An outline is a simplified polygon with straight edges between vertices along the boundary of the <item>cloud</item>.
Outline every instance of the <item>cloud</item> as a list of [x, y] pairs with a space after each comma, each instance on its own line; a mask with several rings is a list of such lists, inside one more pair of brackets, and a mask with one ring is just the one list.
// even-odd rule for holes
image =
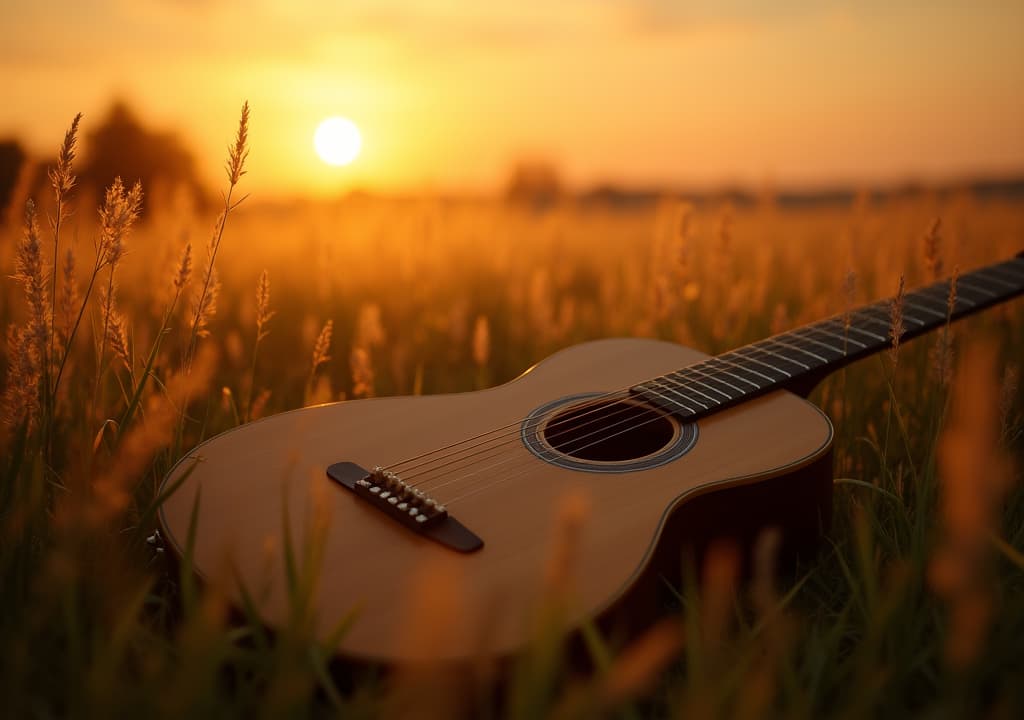
[[622, 12], [628, 26], [638, 31], [664, 33], [703, 29], [711, 27], [753, 27], [783, 23], [829, 10], [829, 4], [807, 0], [703, 0], [684, 2], [676, 0], [611, 0]]

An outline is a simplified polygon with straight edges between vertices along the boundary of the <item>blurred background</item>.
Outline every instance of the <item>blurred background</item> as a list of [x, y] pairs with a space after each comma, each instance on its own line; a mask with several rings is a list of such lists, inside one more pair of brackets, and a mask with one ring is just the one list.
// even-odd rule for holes
[[[115, 172], [210, 190], [219, 179], [224, 146], [242, 98], [253, 105], [249, 188], [260, 198], [330, 197], [342, 192], [498, 194], [533, 184], [548, 191], [650, 193], [733, 189], [807, 192], [1014, 180], [1024, 173], [1023, 4], [1010, 0], [922, 2], [758, 0], [567, 0], [480, 4], [453, 0], [253, 0], [44, 0], [7, 0], [0, 8], [0, 88], [0, 193], [8, 194], [20, 162], [50, 157], [74, 113], [84, 112], [83, 180], [102, 182]], [[328, 116], [350, 117], [363, 136], [360, 155], [346, 167], [327, 166], [313, 150], [313, 131]]]

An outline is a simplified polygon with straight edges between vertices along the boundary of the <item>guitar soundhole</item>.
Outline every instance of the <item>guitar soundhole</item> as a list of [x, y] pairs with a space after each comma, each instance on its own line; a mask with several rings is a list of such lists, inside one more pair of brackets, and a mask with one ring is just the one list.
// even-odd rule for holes
[[693, 448], [697, 440], [697, 424], [681, 423], [663, 411], [632, 399], [602, 399], [598, 393], [584, 393], [555, 400], [536, 408], [524, 420], [521, 426], [521, 437], [524, 444], [534, 455], [545, 462], [572, 470], [597, 473], [623, 473], [658, 467], [677, 459]]
[[651, 456], [669, 444], [675, 436], [675, 425], [660, 411], [632, 402], [614, 401], [595, 404], [582, 403], [556, 415], [545, 426], [542, 433], [545, 441], [554, 449], [572, 458], [602, 462], [621, 462]]

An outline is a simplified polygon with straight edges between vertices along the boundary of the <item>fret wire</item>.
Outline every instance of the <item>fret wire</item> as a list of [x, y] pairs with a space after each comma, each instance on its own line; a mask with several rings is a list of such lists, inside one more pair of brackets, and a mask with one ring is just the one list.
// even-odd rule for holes
[[904, 298], [905, 304], [917, 310], [928, 313], [941, 320], [945, 320], [946, 316], [945, 313], [940, 313], [924, 304], [912, 302], [909, 296]]
[[1018, 285], [1008, 281], [998, 276], [994, 277], [985, 274], [986, 271], [994, 271], [994, 269], [988, 268], [971, 273], [972, 276], [980, 277], [989, 282], [998, 284], [1012, 291], [1019, 289]]
[[[853, 315], [851, 315], [851, 323], [849, 329], [860, 333], [868, 337], [877, 342], [886, 342], [887, 338], [876, 334], [857, 326], [857, 325], [852, 322]], [[842, 322], [845, 330], [845, 321], [838, 320], [835, 322]]]
[[[870, 319], [882, 324], [891, 330], [892, 325], [890, 316], [892, 300], [888, 301], [890, 307], [885, 309], [879, 308], [875, 305], [868, 306], [857, 312], [864, 312], [868, 310], [876, 309], [886, 314], [887, 318], [886, 320], [871, 316], [868, 316]], [[919, 319], [910, 315], [904, 310], [901, 315], [906, 319], [910, 319], [924, 327], [925, 323]]]
[[[918, 324], [921, 328], [927, 327], [928, 323], [925, 321], [911, 314], [904, 308], [901, 314], [904, 320], [910, 320]], [[907, 305], [906, 301], [904, 298], [904, 304]]]
[[[705, 410], [711, 409], [711, 407], [692, 395], [685, 391], [690, 391], [694, 389], [686, 385], [677, 387], [673, 385], [668, 385], [667, 390], [671, 393], [677, 395], [689, 401], [698, 405]], [[667, 384], [659, 380], [655, 380], [659, 385], [664, 388]], [[718, 404], [710, 398], [707, 398], [715, 404]]]
[[[852, 315], [854, 317], [864, 317], [865, 315], [868, 320], [878, 323], [888, 330], [891, 329], [891, 319], [890, 314], [891, 312], [889, 308], [882, 309], [874, 305], [869, 305], [855, 311]], [[885, 314], [885, 320], [872, 315], [867, 315], [865, 314], [872, 310], [877, 310]]]
[[[809, 351], [803, 349], [797, 346], [781, 341], [777, 337], [770, 339], [770, 342], [787, 347], [789, 347], [808, 356], [827, 364], [829, 360]], [[807, 367], [808, 370], [812, 368]]]
[[[933, 286], [917, 291], [920, 293], [936, 293], [942, 295], [942, 300], [948, 309], [949, 296], [948, 283], [945, 289], [940, 286]], [[966, 306], [967, 310], [976, 307], [977, 303], [967, 297], [958, 288], [955, 299], [957, 303], [963, 302]], [[934, 300], [939, 303], [939, 297]], [[957, 312], [957, 308], [954, 306], [954, 312]]]
[[671, 383], [671, 381], [665, 382], [661, 380], [667, 376], [662, 376], [649, 382], [656, 382], [663, 387], [668, 385], [670, 391], [683, 396], [701, 405], [704, 409], [708, 409], [707, 405], [695, 398], [686, 395], [681, 392], [683, 390], [691, 390], [698, 393], [706, 398], [714, 404], [721, 404], [718, 400], [710, 397], [698, 390], [689, 386], [685, 386]]
[[696, 415], [697, 411], [689, 407], [682, 402], [677, 400], [674, 400], [665, 396], [661, 393], [645, 384], [640, 386], [643, 387], [645, 392], [652, 392], [673, 405], [680, 405], [690, 413]]
[[[867, 348], [867, 345], [849, 337], [848, 333], [842, 334], [828, 331], [821, 326], [833, 323], [839, 323], [845, 325], [841, 319], [832, 319], [818, 323], [803, 330], [811, 332], [819, 332], [823, 333], [828, 337], [847, 343], [853, 343], [862, 349]], [[851, 325], [850, 329], [854, 329]]]
[[[746, 359], [782, 373], [787, 378], [792, 378], [792, 375], [785, 370], [763, 362], [755, 358], [747, 356], [740, 356]], [[781, 357], [776, 354], [766, 350], [763, 352], [767, 352], [771, 355], [776, 355], [777, 357]], [[740, 350], [745, 348], [741, 348], [732, 352], [738, 355]], [[748, 346], [754, 349], [759, 349], [753, 346]], [[785, 361], [786, 358], [782, 357]]]
[[972, 297], [977, 302], [983, 302], [985, 298], [985, 294], [979, 291], [968, 283], [964, 283], [964, 277], [958, 277], [956, 289], [958, 294], [964, 292], [968, 297]]
[[[738, 397], [742, 397], [748, 393], [740, 388], [733, 385], [719, 376], [710, 374], [700, 369], [700, 366], [706, 363], [700, 363], [683, 369], [686, 370], [690, 370], [699, 373], [710, 381], [716, 381], [731, 388], [740, 394]], [[722, 394], [733, 399], [735, 399], [725, 393]], [[681, 371], [678, 371], [674, 374], [677, 374]]]
[[760, 350], [785, 361], [798, 366], [803, 370], [810, 370], [811, 366], [788, 356], [782, 353], [771, 350], [766, 347], [770, 344], [780, 345], [784, 347], [789, 347], [780, 342], [774, 337], [761, 341], [756, 345]]
[[[736, 399], [732, 396], [719, 390], [711, 385], [695, 378], [691, 381], [725, 398], [729, 401]], [[703, 392], [698, 390], [701, 394], [719, 404], [721, 404], [722, 400], [715, 399]]]
[[[817, 340], [801, 333], [813, 332], [820, 323], [814, 325], [795, 329], [786, 334], [797, 340], [814, 344], [820, 346], [837, 354], [837, 358], [843, 357], [847, 354], [846, 350], [839, 348]], [[824, 361], [828, 362], [831, 361], [827, 359]]]
[[[680, 378], [680, 382], [687, 380], [696, 383], [725, 398], [730, 401], [735, 399], [737, 399], [727, 393], [725, 393], [711, 385], [701, 380], [694, 378]], [[714, 402], [721, 403], [721, 400], [714, 399]], [[666, 376], [669, 377], [677, 373], [673, 373]], [[737, 389], [740, 393], [740, 397], [742, 397], [743, 393]], [[703, 394], [707, 397], [711, 398], [704, 393]]]
[[[720, 370], [720, 372], [726, 374], [740, 382], [745, 383], [758, 390], [764, 389], [761, 386], [745, 378], [739, 376], [727, 370]], [[710, 366], [711, 362], [716, 361], [723, 362], [717, 358], [713, 358], [705, 362]]]
[[923, 288], [914, 291], [905, 297], [909, 300], [913, 300], [918, 301], [926, 308], [933, 312], [940, 312], [943, 319], [946, 313], [948, 296], [942, 300], [930, 297], [925, 292], [930, 288]]
[[985, 288], [978, 288], [967, 282], [965, 278], [962, 277], [958, 279], [958, 284], [976, 292], [978, 292], [990, 298], [994, 298], [998, 297], [998, 294], [992, 292]]
[[[695, 365], [686, 367], [663, 376], [679, 383], [692, 382], [698, 383], [730, 400], [735, 399], [733, 396], [723, 392], [716, 387], [694, 377], [686, 377], [684, 373], [691, 372], [698, 372], [705, 377], [711, 380], [712, 378], [698, 369]], [[741, 394], [737, 397], [742, 397], [745, 393], [737, 388], [734, 388]], [[705, 363], [702, 362], [697, 365]]]
[[[725, 359], [724, 355], [710, 359], [712, 360], [708, 362], [714, 361], [727, 364], [735, 367], [737, 371], [749, 373], [765, 379], [771, 384], [777, 383], [777, 379], [765, 375], [756, 370], [746, 367]], [[761, 390], [765, 387], [744, 378], [736, 376], [732, 373], [728, 373], [732, 376], [749, 384], [759, 390]]]
[[749, 355], [741, 356], [746, 359], [754, 361], [783, 373], [788, 378], [792, 378], [812, 369], [809, 365], [794, 359], [782, 353], [769, 349], [769, 345], [774, 342], [774, 338], [769, 338], [738, 349], [750, 352], [759, 352], [783, 362], [792, 365], [797, 369], [792, 372], [787, 372], [784, 367], [780, 367], [772, 362], [765, 362], [755, 357]]
[[[1013, 282], [1017, 284], [1024, 282], [1024, 267], [1019, 267], [1011, 263], [1002, 263], [997, 265], [986, 267], [979, 271], [993, 273], [1004, 278], [1008, 278]], [[1020, 262], [1019, 259], [1013, 262]]]

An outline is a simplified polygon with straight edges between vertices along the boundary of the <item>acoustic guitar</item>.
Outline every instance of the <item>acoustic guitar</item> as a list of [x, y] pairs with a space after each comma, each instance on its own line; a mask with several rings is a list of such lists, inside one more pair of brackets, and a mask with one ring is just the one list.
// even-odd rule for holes
[[[161, 489], [177, 488], [162, 506], [160, 518], [166, 539], [180, 557], [188, 547], [200, 578], [220, 581], [238, 607], [248, 601], [271, 628], [289, 622], [285, 549], [313, 536], [314, 517], [327, 517], [320, 539], [320, 573], [312, 597], [322, 637], [349, 611], [356, 617], [336, 648], [343, 658], [389, 663], [512, 655], [528, 642], [546, 587], [545, 573], [560, 536], [557, 511], [566, 496], [583, 497], [587, 508], [574, 532], [570, 601], [566, 605], [570, 627], [629, 608], [628, 616], [646, 618], [652, 577], [679, 560], [679, 544], [701, 544], [719, 536], [749, 538], [766, 525], [780, 527], [788, 547], [809, 544], [828, 526], [831, 505], [833, 428], [826, 414], [802, 397], [827, 373], [891, 346], [890, 299], [872, 304], [712, 357], [679, 345], [647, 339], [606, 339], [564, 349], [499, 388], [457, 394], [346, 401], [286, 412], [230, 430], [199, 445], [172, 468]], [[1020, 256], [960, 276], [929, 285], [903, 296], [901, 341], [1024, 293], [1024, 257]], [[417, 631], [409, 623], [430, 621], [410, 613], [430, 583], [452, 583], [458, 619], [443, 630], [443, 640], [428, 646], [409, 640]]]

